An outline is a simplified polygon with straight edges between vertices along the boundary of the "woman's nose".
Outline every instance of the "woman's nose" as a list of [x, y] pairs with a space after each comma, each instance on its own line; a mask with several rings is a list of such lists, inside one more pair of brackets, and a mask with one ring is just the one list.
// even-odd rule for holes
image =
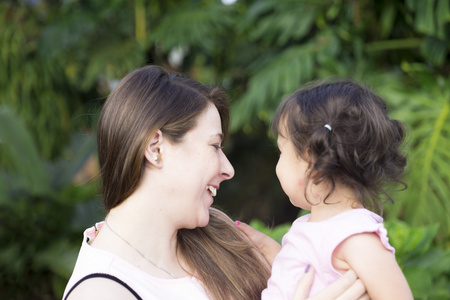
[[232, 178], [234, 175], [235, 174], [234, 169], [230, 162], [224, 153], [222, 151], [221, 162], [221, 168], [220, 170], [221, 174], [224, 178], [224, 180], [228, 180]]

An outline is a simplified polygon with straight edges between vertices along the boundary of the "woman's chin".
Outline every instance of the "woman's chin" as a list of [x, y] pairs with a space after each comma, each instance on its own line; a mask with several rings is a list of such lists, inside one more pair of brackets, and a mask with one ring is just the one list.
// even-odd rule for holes
[[206, 215], [207, 216], [205, 216], [200, 219], [199, 220], [197, 224], [197, 227], [204, 227], [208, 225], [209, 221], [209, 212], [208, 210]]

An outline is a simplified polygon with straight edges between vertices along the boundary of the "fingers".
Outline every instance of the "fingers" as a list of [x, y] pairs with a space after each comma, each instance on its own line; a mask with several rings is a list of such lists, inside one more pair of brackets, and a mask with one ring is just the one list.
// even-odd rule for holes
[[281, 245], [277, 242], [268, 236], [246, 224], [238, 221], [235, 222], [237, 226], [251, 241], [264, 257], [268, 264], [272, 266], [274, 260], [276, 255], [278, 254], [281, 249]]
[[[328, 299], [332, 299], [347, 300], [351, 299], [354, 300], [359, 298], [363, 293], [353, 298], [339, 298], [344, 294], [351, 288], [356, 281], [357, 277], [355, 272], [349, 269], [345, 274], [332, 284], [314, 296], [310, 298], [315, 300]], [[348, 297], [348, 293], [347, 295], [344, 297]]]
[[258, 233], [262, 235], [263, 235], [262, 233], [245, 223], [238, 221], [236, 221], [236, 226], [248, 237], [255, 243], [256, 242], [252, 240], [256, 237], [254, 236], [258, 237]]
[[312, 269], [308, 272], [300, 279], [295, 292], [294, 295], [293, 300], [302, 300], [307, 299], [308, 295], [314, 279], [314, 275], [315, 273], [313, 269], [311, 268]]
[[346, 272], [342, 277], [319, 293], [309, 298], [307, 297], [314, 278], [314, 270], [311, 270], [303, 276], [298, 285], [294, 295], [294, 300], [303, 300], [307, 299], [311, 300], [328, 300], [332, 299], [341, 300], [369, 300], [369, 297], [361, 280], [358, 279], [355, 272], [351, 270]]
[[370, 300], [370, 298], [368, 294], [367, 293], [367, 292], [357, 300]]
[[357, 279], [350, 287], [350, 288], [345, 291], [342, 295], [337, 298], [337, 300], [345, 300], [364, 299], [369, 299], [368, 295], [367, 295], [365, 287], [360, 279]]

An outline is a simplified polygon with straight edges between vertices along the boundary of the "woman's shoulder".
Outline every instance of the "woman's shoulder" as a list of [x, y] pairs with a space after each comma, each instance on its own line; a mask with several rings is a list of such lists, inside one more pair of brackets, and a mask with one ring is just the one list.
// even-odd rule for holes
[[66, 287], [64, 297], [71, 295], [66, 299], [141, 299], [138, 297], [133, 297], [133, 290], [141, 297], [148, 299], [162, 299], [166, 298], [175, 299], [208, 299], [201, 283], [194, 278], [188, 277], [184, 277], [176, 279], [167, 279], [155, 277], [138, 268], [115, 253], [95, 247], [91, 244], [96, 238], [95, 229], [99, 230], [102, 224], [98, 223], [94, 229], [91, 228], [85, 231], [84, 238], [72, 275]]
[[142, 299], [130, 287], [120, 280], [115, 277], [107, 276], [92, 276], [82, 281], [76, 286], [75, 286], [70, 294], [66, 299], [70, 300], [83, 299], [89, 300], [90, 299], [118, 299], [131, 300]]

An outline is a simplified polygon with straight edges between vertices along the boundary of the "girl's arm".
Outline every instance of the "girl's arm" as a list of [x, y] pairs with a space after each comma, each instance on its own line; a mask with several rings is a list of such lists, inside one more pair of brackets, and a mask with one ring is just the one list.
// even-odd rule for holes
[[403, 274], [392, 253], [384, 247], [379, 238], [375, 233], [364, 233], [351, 236], [342, 242], [336, 249], [333, 256], [333, 264], [336, 269], [341, 269], [348, 268], [354, 270], [365, 286], [369, 295], [372, 300], [383, 299], [383, 300], [396, 299], [413, 299], [413, 295]]
[[[326, 288], [321, 292], [311, 298], [307, 298], [310, 300], [361, 300], [369, 299], [364, 286], [353, 271], [350, 270], [334, 283]], [[263, 255], [271, 267], [275, 257], [281, 249], [281, 245], [271, 238], [248, 225], [237, 221], [236, 224], [240, 230], [245, 233]], [[293, 300], [306, 300], [314, 278], [314, 270], [311, 270], [300, 279]]]

